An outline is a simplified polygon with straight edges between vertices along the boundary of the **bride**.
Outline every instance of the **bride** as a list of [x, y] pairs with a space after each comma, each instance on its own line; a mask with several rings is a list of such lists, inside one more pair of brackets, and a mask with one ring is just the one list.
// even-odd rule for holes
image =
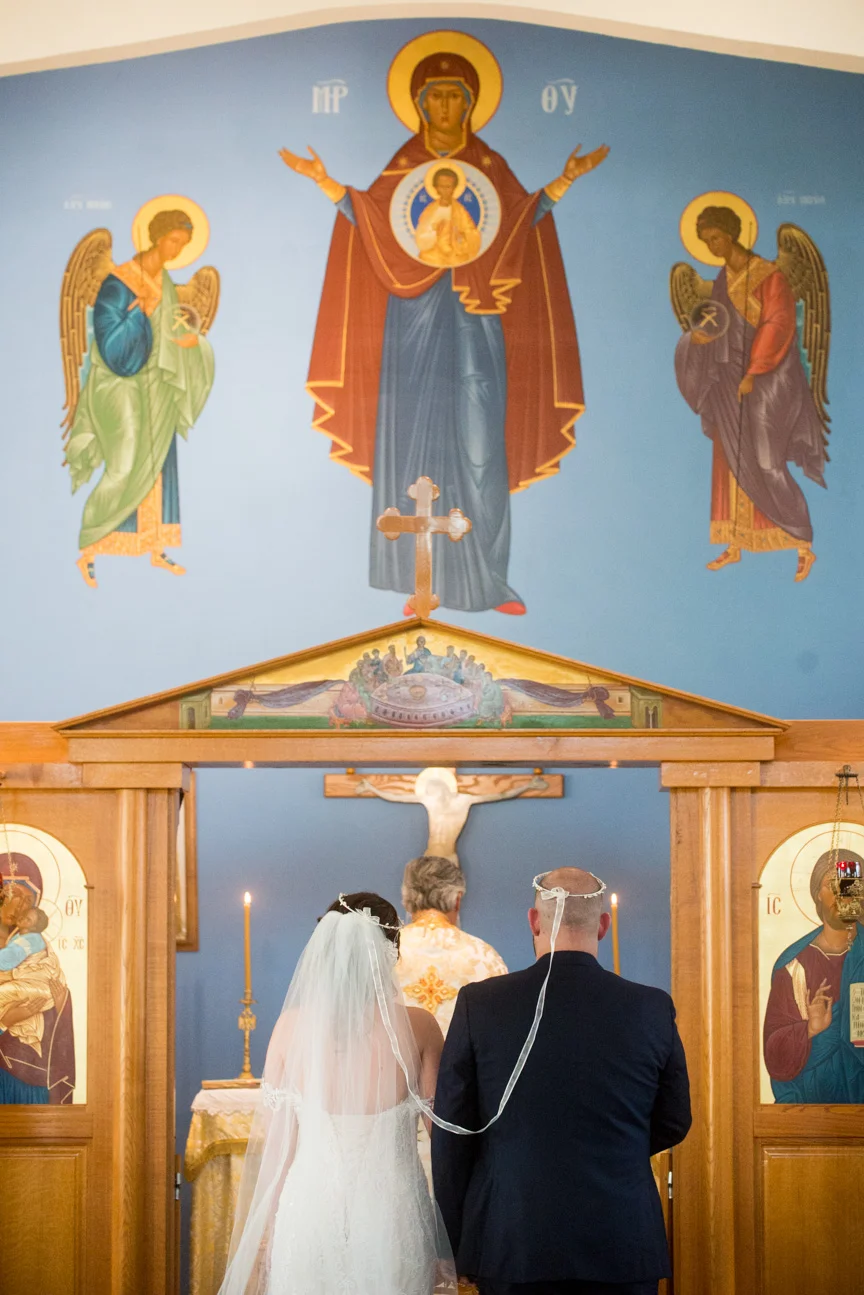
[[261, 1103], [249, 1140], [228, 1264], [220, 1295], [441, 1295], [457, 1289], [445, 1232], [433, 1204], [417, 1150], [418, 1107], [411, 1095], [432, 1101], [444, 1038], [434, 1018], [423, 1009], [404, 1006], [394, 975], [398, 955], [399, 923], [395, 908], [375, 893], [342, 895], [325, 914], [301, 956], [269, 1046], [261, 1088]]

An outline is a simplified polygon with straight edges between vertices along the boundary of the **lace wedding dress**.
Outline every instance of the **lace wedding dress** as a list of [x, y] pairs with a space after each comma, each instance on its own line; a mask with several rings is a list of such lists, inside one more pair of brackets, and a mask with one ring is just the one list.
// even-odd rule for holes
[[396, 946], [367, 914], [327, 912], [303, 952], [269, 1046], [261, 1090], [262, 1099], [249, 1139], [228, 1266], [219, 1295], [455, 1295], [457, 1285], [447, 1238], [418, 1157], [417, 1132], [421, 1061], [408, 1013], [395, 978]]
[[391, 1108], [371, 1115], [332, 1114], [303, 1102], [296, 1103], [297, 1136], [296, 1151], [281, 1193], [273, 1224], [268, 1295], [432, 1295], [436, 1280], [437, 1220], [417, 1151], [417, 1110], [410, 1098]]

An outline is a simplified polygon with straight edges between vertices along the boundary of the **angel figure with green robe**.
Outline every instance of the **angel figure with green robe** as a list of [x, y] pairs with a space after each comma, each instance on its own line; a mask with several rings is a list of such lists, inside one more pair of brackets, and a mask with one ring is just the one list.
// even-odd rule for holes
[[214, 354], [206, 336], [218, 309], [220, 280], [214, 267], [202, 267], [186, 285], [175, 285], [167, 270], [188, 264], [203, 252], [209, 233], [206, 217], [196, 204], [186, 203], [190, 211], [167, 207], [166, 200], [155, 199], [140, 211], [132, 232], [139, 250], [131, 260], [119, 265], [113, 262], [111, 232], [96, 228], [81, 239], [68, 262], [61, 289], [60, 326], [66, 393], [64, 428], [65, 459], [70, 471], [73, 494], [102, 469], [84, 504], [77, 564], [87, 585], [96, 588], [95, 559], [101, 555], [150, 556], [151, 564], [180, 576], [186, 571], [165, 554], [165, 548], [181, 546], [176, 435], [186, 437], [206, 404], [214, 380]]

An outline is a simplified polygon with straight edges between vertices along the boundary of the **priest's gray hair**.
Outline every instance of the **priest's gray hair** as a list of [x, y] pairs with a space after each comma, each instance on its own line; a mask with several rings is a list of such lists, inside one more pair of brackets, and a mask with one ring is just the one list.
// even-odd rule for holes
[[[543, 888], [552, 889], [560, 886], [572, 896], [564, 901], [561, 927], [576, 932], [596, 932], [603, 909], [603, 895], [605, 887], [593, 874], [580, 868], [564, 867], [545, 874], [542, 878]], [[535, 892], [535, 905], [540, 917], [541, 928], [544, 933], [551, 932], [556, 912], [556, 900], [552, 898], [542, 898], [539, 892]]]
[[405, 868], [402, 887], [402, 899], [405, 910], [412, 915], [430, 908], [444, 913], [448, 913], [454, 910], [460, 897], [465, 893], [466, 883], [463, 871], [457, 862], [440, 856], [424, 855], [410, 861]]

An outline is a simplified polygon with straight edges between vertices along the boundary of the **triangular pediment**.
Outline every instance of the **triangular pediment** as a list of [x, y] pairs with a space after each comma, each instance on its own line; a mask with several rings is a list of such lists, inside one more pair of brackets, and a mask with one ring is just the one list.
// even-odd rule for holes
[[338, 730], [453, 732], [482, 729], [560, 733], [589, 730], [660, 730], [677, 734], [730, 732], [779, 733], [786, 727], [781, 721], [556, 655], [434, 621], [411, 619], [72, 719], [58, 726], [61, 732], [168, 733], [189, 730], [331, 732]]

